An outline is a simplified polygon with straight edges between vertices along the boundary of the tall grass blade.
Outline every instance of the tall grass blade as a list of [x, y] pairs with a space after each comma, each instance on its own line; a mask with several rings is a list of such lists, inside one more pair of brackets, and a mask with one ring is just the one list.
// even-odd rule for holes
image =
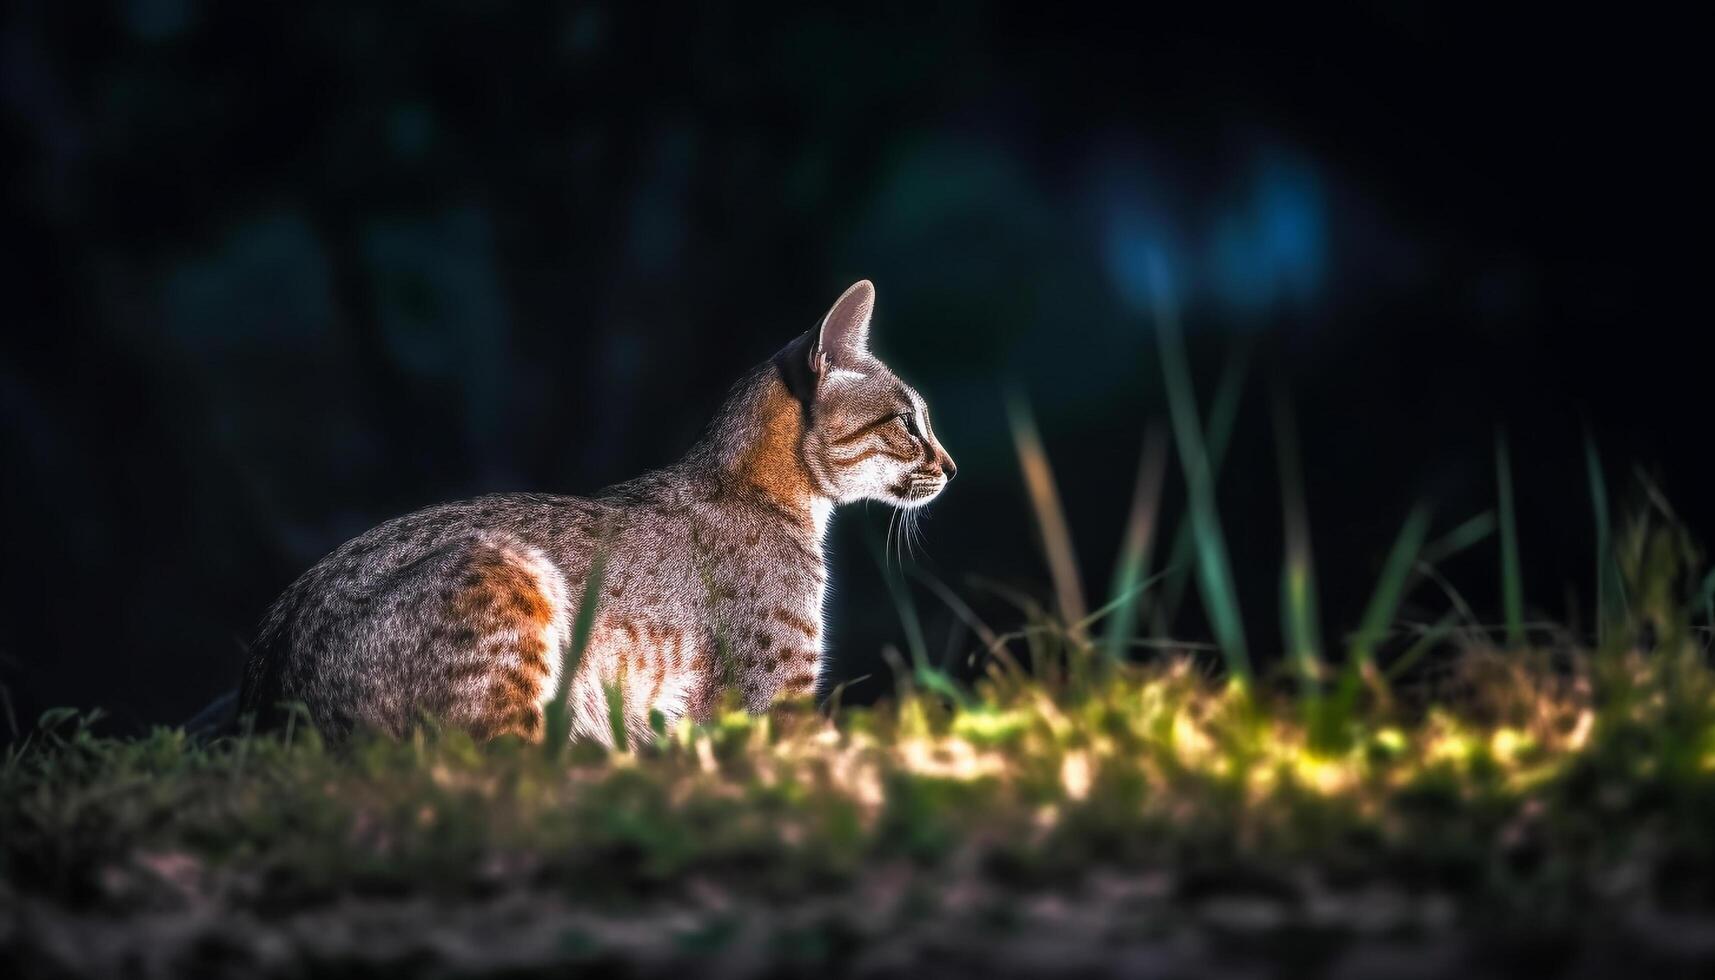
[[1283, 392], [1277, 392], [1275, 411], [1276, 437], [1282, 496], [1285, 558], [1281, 582], [1281, 610], [1288, 655], [1305, 690], [1313, 695], [1318, 692], [1322, 674], [1319, 608], [1300, 452], [1295, 421], [1290, 402]]
[[1480, 543], [1495, 532], [1498, 524], [1494, 511], [1485, 511], [1460, 524], [1439, 538], [1424, 545], [1419, 557], [1422, 562], [1434, 566]]
[[[1376, 649], [1395, 618], [1412, 570], [1423, 547], [1429, 524], [1429, 509], [1420, 503], [1406, 519], [1390, 551], [1366, 608], [1359, 628], [1350, 638], [1347, 659], [1334, 697], [1323, 700], [1312, 706], [1312, 742], [1323, 751], [1337, 751], [1348, 747], [1354, 726], [1357, 697], [1361, 686], [1368, 684], [1380, 702], [1385, 704], [1391, 698], [1386, 679], [1376, 668]], [[1411, 654], [1413, 659], [1422, 655], [1419, 651]]]
[[1408, 576], [1422, 546], [1429, 523], [1429, 510], [1421, 504], [1411, 512], [1397, 536], [1352, 642], [1349, 661], [1360, 670], [1370, 670], [1374, 664], [1376, 647], [1392, 623], [1404, 594]]
[[1587, 433], [1585, 440], [1585, 460], [1595, 525], [1595, 575], [1597, 630], [1598, 644], [1604, 643], [1621, 621], [1623, 602], [1619, 571], [1613, 547], [1609, 499], [1601, 461], [1593, 437]]
[[1145, 579], [1140, 579], [1127, 590], [1111, 599], [1101, 607], [1089, 613], [1079, 624], [1086, 628], [1091, 627], [1114, 614], [1129, 602], [1134, 602], [1149, 589], [1166, 577], [1170, 570], [1164, 570]]
[[1122, 545], [1110, 588], [1110, 604], [1118, 603], [1103, 637], [1108, 658], [1118, 663], [1127, 659], [1129, 646], [1135, 634], [1142, 591], [1137, 586], [1148, 567], [1156, 532], [1160, 501], [1166, 466], [1166, 439], [1158, 423], [1152, 423], [1147, 430]]
[[1073, 640], [1082, 644], [1086, 638], [1082, 631], [1071, 627], [1084, 618], [1087, 606], [1071, 537], [1047, 455], [1028, 407], [1020, 396], [1014, 396], [1008, 403], [1015, 445], [1055, 590], [1061, 615], [1068, 624]]
[[[1212, 483], [1217, 483], [1236, 422], [1249, 362], [1249, 346], [1241, 346], [1223, 371], [1211, 403], [1205, 446]], [[1194, 541], [1191, 521], [1185, 520], [1177, 524], [1165, 567], [1176, 570], [1163, 586], [1161, 601], [1155, 604], [1154, 627], [1158, 635], [1167, 633], [1176, 617], [1193, 569]]]
[[1196, 571], [1205, 609], [1224, 655], [1230, 675], [1248, 687], [1252, 674], [1248, 651], [1226, 547], [1216, 507], [1213, 476], [1197, 414], [1196, 402], [1177, 312], [1172, 302], [1163, 259], [1155, 254], [1151, 263], [1156, 333], [1175, 438], [1186, 479], [1189, 514], [1196, 554]]
[[588, 645], [598, 609], [607, 556], [606, 535], [593, 556], [578, 609], [573, 621], [571, 638], [563, 649], [561, 669], [553, 698], [545, 710], [544, 729], [544, 744], [550, 754], [557, 754], [569, 740], [571, 725], [569, 698], [572, 683]]
[[619, 675], [615, 681], [603, 685], [605, 699], [613, 747], [616, 751], [625, 752], [631, 747], [625, 705], [627, 672], [622, 663]]
[[1495, 454], [1498, 489], [1501, 542], [1503, 604], [1506, 627], [1506, 643], [1511, 648], [1521, 648], [1525, 641], [1521, 575], [1509, 450], [1505, 433], [1497, 433]]

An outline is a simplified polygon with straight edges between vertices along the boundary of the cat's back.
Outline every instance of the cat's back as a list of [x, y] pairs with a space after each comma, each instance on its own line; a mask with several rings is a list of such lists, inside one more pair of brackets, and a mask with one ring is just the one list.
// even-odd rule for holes
[[386, 521], [339, 546], [288, 587], [266, 613], [246, 664], [241, 709], [263, 715], [287, 700], [307, 705], [319, 727], [340, 732], [357, 724], [396, 731], [414, 723], [413, 714], [459, 714], [461, 656], [479, 657], [484, 678], [494, 674], [494, 663], [510, 664], [519, 701], [527, 700], [556, 673], [552, 656], [569, 628], [569, 596], [587, 573], [594, 541], [613, 510], [611, 503], [557, 495], [510, 493], [436, 505]]
[[450, 546], [469, 541], [509, 539], [545, 551], [556, 564], [569, 572], [588, 561], [584, 554], [609, 506], [584, 498], [532, 493], [501, 493], [434, 505], [387, 520], [337, 547], [290, 586], [268, 614], [271, 621], [279, 614], [305, 614], [344, 602], [368, 602], [397, 585], [399, 578], [429, 568]]

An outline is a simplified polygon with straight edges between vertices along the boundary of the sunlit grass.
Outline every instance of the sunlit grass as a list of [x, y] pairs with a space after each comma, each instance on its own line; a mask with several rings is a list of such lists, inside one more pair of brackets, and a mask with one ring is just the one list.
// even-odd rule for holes
[[1231, 677], [1242, 685], [1250, 683], [1252, 671], [1249, 650], [1216, 501], [1214, 468], [1198, 413], [1190, 369], [1181, 334], [1177, 310], [1159, 256], [1152, 265], [1152, 281], [1155, 310], [1154, 325], [1171, 422], [1187, 489], [1187, 520], [1195, 550], [1194, 568], [1209, 623], [1219, 644]]
[[1113, 576], [1109, 602], [1114, 607], [1103, 635], [1104, 648], [1109, 658], [1116, 661], [1127, 660], [1139, 621], [1139, 611], [1144, 603], [1144, 578], [1148, 572], [1158, 530], [1161, 494], [1167, 465], [1167, 442], [1159, 426], [1151, 425], [1146, 435], [1124, 533]]
[[1436, 886], [1488, 893], [1491, 884], [1459, 880], [1505, 850], [1518, 820], [1577, 875], [1597, 879], [1622, 859], [1588, 836], [1665, 793], [1680, 805], [1650, 812], [1656, 859], [1715, 869], [1715, 855], [1701, 843], [1715, 814], [1715, 677], [1687, 651], [1563, 654], [1474, 649], [1458, 665], [1475, 689], [1408, 707], [1357, 706], [1349, 720], [1354, 736], [1333, 747], [1320, 743], [1292, 700], [1213, 682], [1182, 659], [1106, 670], [1072, 690], [1010, 676], [980, 682], [958, 704], [935, 690], [909, 689], [887, 704], [824, 715], [797, 704], [757, 718], [731, 707], [705, 725], [685, 722], [625, 753], [581, 745], [555, 758], [515, 741], [479, 746], [455, 731], [329, 747], [308, 729], [197, 742], [166, 728], [139, 739], [102, 739], [77, 715], [56, 712], [0, 765], [0, 861], [12, 888], [66, 898], [96, 896], [148, 854], [186, 853], [215, 875], [266, 876], [272, 901], [315, 901], [331, 887], [482, 890], [496, 866], [518, 861], [567, 890], [643, 895], [665, 883], [744, 869], [743, 882], [788, 891], [837, 887], [874, 862], [905, 858], [931, 869], [974, 859], [1000, 863], [1027, 882], [1098, 866], [1109, 871], [1171, 864], [1193, 839], [1205, 858], [1273, 867], [1333, 860], [1352, 873], [1383, 879], [1447, 859]]
[[1290, 405], [1282, 394], [1276, 405], [1276, 438], [1282, 493], [1284, 544], [1280, 602], [1286, 657], [1296, 671], [1306, 697], [1313, 701], [1319, 698], [1324, 670], [1319, 605], [1296, 424]]
[[1081, 638], [1081, 623], [1086, 614], [1087, 604], [1071, 536], [1047, 454], [1028, 406], [1016, 396], [1008, 405], [1017, 454], [1062, 618], [1075, 638]]

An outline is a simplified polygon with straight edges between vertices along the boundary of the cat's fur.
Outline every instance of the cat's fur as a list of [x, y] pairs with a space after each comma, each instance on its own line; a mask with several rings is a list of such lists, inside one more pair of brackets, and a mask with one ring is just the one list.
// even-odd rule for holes
[[508, 733], [539, 738], [595, 555], [605, 555], [598, 610], [586, 652], [568, 688], [573, 735], [612, 741], [604, 685], [621, 685], [630, 733], [642, 734], [654, 708], [669, 719], [706, 716], [725, 690], [736, 687], [749, 710], [763, 711], [777, 695], [813, 694], [823, 679], [824, 533], [834, 505], [871, 498], [913, 508], [937, 496], [956, 469], [932, 433], [922, 398], [869, 353], [867, 338], [875, 291], [866, 280], [846, 290], [817, 328], [799, 337], [739, 383], [701, 441], [677, 464], [612, 488], [591, 499], [535, 494], [502, 494], [433, 507], [386, 522], [339, 547], [292, 584], [268, 610], [245, 668], [240, 710], [266, 715], [283, 702], [302, 702], [321, 731], [337, 736], [359, 728], [399, 734], [428, 716], [487, 737]]

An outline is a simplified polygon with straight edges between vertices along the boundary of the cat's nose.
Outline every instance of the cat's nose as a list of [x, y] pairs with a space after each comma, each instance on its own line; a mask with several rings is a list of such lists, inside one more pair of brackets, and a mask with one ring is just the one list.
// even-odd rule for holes
[[957, 468], [952, 458], [943, 451], [939, 463], [946, 479], [950, 481], [957, 474]]

